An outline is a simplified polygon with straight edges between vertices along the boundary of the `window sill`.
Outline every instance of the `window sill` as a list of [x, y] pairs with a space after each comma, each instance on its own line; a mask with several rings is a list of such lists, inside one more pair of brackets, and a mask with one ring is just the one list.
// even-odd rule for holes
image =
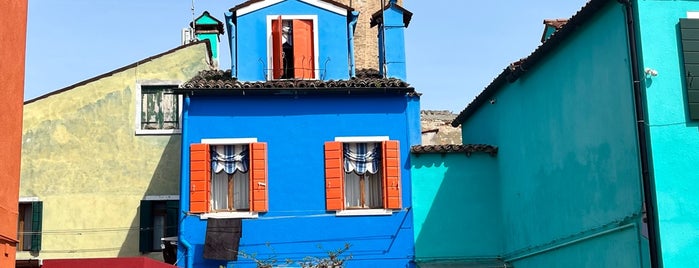
[[135, 132], [136, 135], [166, 135], [177, 134], [181, 134], [181, 129], [161, 130], [146, 130], [139, 129], [135, 130]]
[[258, 218], [258, 212], [216, 212], [212, 213], [209, 213], [201, 214], [200, 217], [201, 220], [212, 218], [220, 219], [235, 218]]
[[391, 215], [393, 214], [393, 210], [381, 209], [355, 209], [353, 210], [344, 210], [336, 211], [336, 216], [386, 216]]

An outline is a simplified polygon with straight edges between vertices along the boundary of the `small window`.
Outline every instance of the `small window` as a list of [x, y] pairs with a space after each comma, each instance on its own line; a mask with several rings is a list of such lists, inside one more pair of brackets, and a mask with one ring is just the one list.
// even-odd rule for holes
[[165, 237], [170, 237], [177, 236], [178, 226], [178, 222], [179, 200], [142, 200], [140, 207], [140, 225], [139, 248], [141, 252], [151, 252], [162, 251], [161, 246], [161, 239]]
[[272, 67], [272, 79], [316, 79], [316, 67], [314, 27], [314, 21], [311, 19], [285, 19], [280, 16], [271, 22], [272, 34], [272, 53], [271, 57]]
[[190, 149], [190, 213], [244, 212], [267, 212], [267, 143], [253, 142], [242, 144], [191, 144]]
[[399, 149], [397, 141], [369, 142], [336, 142], [326, 142], [325, 149], [326, 181], [326, 205], [328, 210], [377, 209], [401, 209]]
[[179, 133], [181, 128], [180, 123], [180, 114], [181, 102], [179, 96], [169, 93], [172, 89], [178, 87], [175, 85], [140, 85], [140, 94], [138, 110], [138, 133], [145, 134], [158, 134]]
[[43, 205], [41, 201], [37, 201], [33, 202], [19, 202], [18, 227], [18, 240], [17, 251], [24, 251], [39, 252], [41, 248], [42, 228], [42, 209]]

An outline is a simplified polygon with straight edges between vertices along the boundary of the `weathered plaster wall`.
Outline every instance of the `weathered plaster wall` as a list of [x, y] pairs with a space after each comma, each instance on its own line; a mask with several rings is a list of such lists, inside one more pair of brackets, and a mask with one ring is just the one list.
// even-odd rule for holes
[[43, 220], [42, 251], [33, 257], [27, 252], [18, 253], [19, 260], [34, 257], [45, 259], [61, 258], [134, 256], [138, 255], [139, 222], [138, 214], [139, 202], [147, 195], [178, 195], [180, 135], [135, 136], [136, 84], [141, 83], [163, 81], [186, 81], [199, 71], [208, 68], [208, 51], [205, 43], [198, 43], [104, 77], [53, 95], [25, 104], [23, 138], [21, 185], [20, 196], [25, 197], [37, 197], [43, 201]]
[[17, 236], [18, 193], [19, 187], [22, 117], [22, 104], [24, 88], [25, 51], [27, 18], [27, 0], [22, 0], [16, 1], [4, 1], [0, 3], [0, 9], [4, 13], [0, 18], [0, 24], [9, 27], [0, 27], [0, 35], [3, 39], [0, 54], [2, 61], [0, 65], [0, 89], [3, 93], [3, 103], [0, 107], [0, 125], [2, 129], [0, 133], [0, 188], [0, 267], [15, 267], [15, 243]]
[[650, 148], [652, 153], [651, 162], [656, 194], [662, 262], [665, 267], [698, 267], [699, 263], [695, 253], [699, 251], [699, 192], [697, 165], [699, 161], [699, 122], [688, 120], [687, 112], [684, 62], [680, 43], [679, 18], [687, 18], [687, 11], [699, 11], [699, 1], [653, 1], [637, 1], [638, 24], [640, 43], [642, 54], [641, 69], [650, 68], [658, 71], [658, 77], [647, 76], [642, 82], [645, 90], [647, 107], [647, 124], [649, 131]]
[[484, 104], [463, 126], [463, 142], [492, 144], [499, 147], [498, 158], [502, 201], [503, 235], [506, 239], [503, 256], [516, 267], [540, 267], [558, 263], [566, 267], [641, 267], [640, 230], [642, 206], [641, 178], [637, 144], [625, 14], [623, 6], [615, 1], [609, 1], [607, 5], [583, 25], [577, 27], [573, 35], [517, 80], [507, 84], [493, 97], [494, 103]]
[[485, 153], [475, 153], [468, 157], [465, 153], [449, 153], [443, 154], [435, 153], [433, 154], [411, 154], [411, 163], [415, 241], [415, 258], [418, 263], [428, 263], [433, 261], [457, 260], [466, 262], [488, 259], [493, 260], [501, 254], [504, 242], [502, 234], [502, 223], [500, 197], [500, 189], [496, 158]]

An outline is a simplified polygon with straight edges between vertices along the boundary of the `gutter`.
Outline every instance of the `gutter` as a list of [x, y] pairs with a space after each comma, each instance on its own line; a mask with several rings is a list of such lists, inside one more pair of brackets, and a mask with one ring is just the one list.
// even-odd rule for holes
[[[184, 194], [189, 192], [189, 186], [184, 183], [185, 174], [189, 172], [189, 168], [181, 168], [180, 181], [180, 210], [179, 219], [180, 227], [178, 231], [178, 243], [183, 245], [185, 253], [185, 268], [192, 268], [194, 259], [194, 251], [192, 246], [184, 237], [182, 225], [188, 214], [184, 212], [189, 210], [188, 202], [189, 200], [189, 196]], [[181, 151], [181, 163], [189, 163], [190, 159], [189, 158], [188, 133], [185, 129], [187, 121], [190, 102], [189, 96], [184, 96], [182, 118], [182, 130], [181, 144], [182, 142]], [[184, 166], [188, 167], [188, 165], [182, 165]]]
[[634, 103], [636, 116], [637, 130], [639, 150], [639, 155], [641, 163], [643, 194], [648, 231], [648, 235], [650, 256], [650, 267], [657, 268], [661, 267], [660, 262], [660, 252], [656, 211], [653, 191], [651, 190], [654, 183], [649, 170], [648, 142], [644, 106], [640, 81], [638, 57], [637, 41], [636, 37], [633, 6], [630, 0], [616, 0], [625, 6], [631, 63], [633, 84]]
[[349, 53], [349, 62], [350, 68], [349, 73], [349, 77], [355, 77], [356, 63], [355, 55], [354, 36], [356, 25], [358, 21], [359, 12], [355, 11], [351, 11], [348, 18], [350, 20], [348, 24], [348, 31]]

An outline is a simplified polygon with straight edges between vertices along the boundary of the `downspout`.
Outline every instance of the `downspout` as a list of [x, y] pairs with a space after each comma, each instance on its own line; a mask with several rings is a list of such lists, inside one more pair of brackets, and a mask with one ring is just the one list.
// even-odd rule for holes
[[356, 11], [352, 11], [348, 14], [351, 16], [348, 25], [348, 30], [349, 52], [349, 62], [350, 66], [349, 75], [350, 78], [355, 77], [356, 66], [355, 57], [354, 35], [359, 14], [360, 13]]
[[[189, 199], [188, 195], [189, 191], [189, 185], [185, 183], [189, 169], [189, 165], [181, 165], [180, 184], [180, 206], [181, 212], [179, 216], [180, 227], [178, 231], [178, 244], [183, 245], [185, 252], [185, 268], [193, 268], [193, 247], [184, 237], [182, 225], [187, 216], [186, 211], [190, 208], [188, 207]], [[189, 95], [185, 95], [184, 97], [182, 121], [181, 148], [181, 163], [189, 163], [190, 161], [189, 157], [188, 134], [186, 130], [188, 118], [188, 112], [190, 103], [190, 99]], [[187, 192], [187, 195], [183, 194]]]
[[645, 114], [644, 109], [641, 85], [640, 81], [637, 44], [635, 28], [633, 8], [630, 0], [616, 0], [625, 6], [631, 63], [633, 84], [635, 111], [637, 123], [638, 142], [642, 173], [642, 180], [644, 201], [648, 230], [648, 234], [650, 257], [650, 264], [652, 268], [660, 268], [659, 241], [657, 235], [657, 218], [652, 189], [653, 182], [650, 174]]

